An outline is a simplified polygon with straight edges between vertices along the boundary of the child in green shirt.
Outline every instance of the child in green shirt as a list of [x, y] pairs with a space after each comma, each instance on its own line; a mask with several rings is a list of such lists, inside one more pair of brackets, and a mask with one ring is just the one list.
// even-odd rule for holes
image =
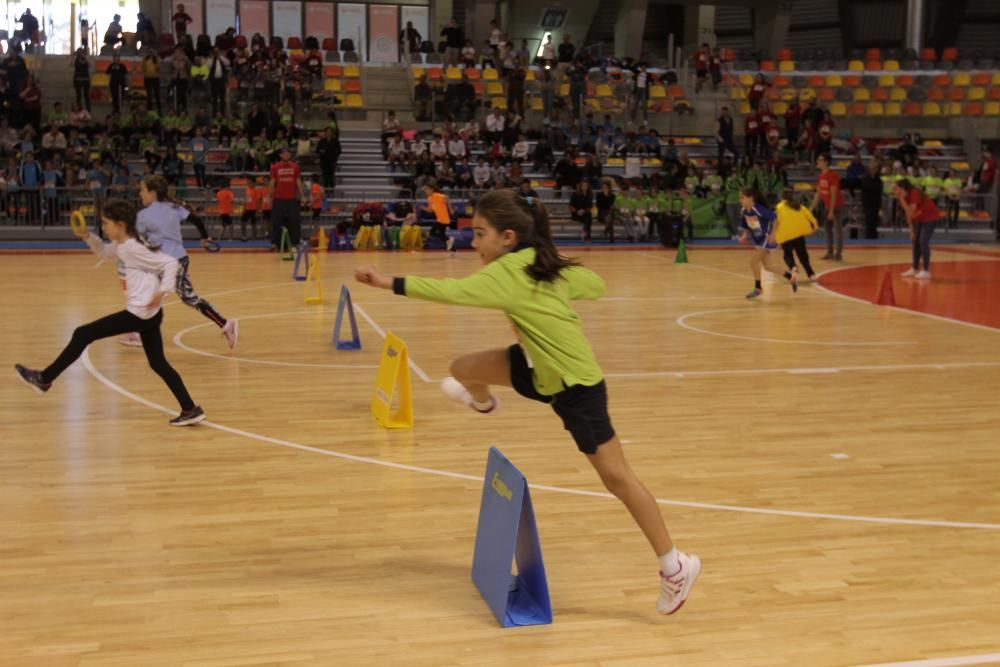
[[598, 275], [559, 254], [552, 241], [547, 211], [537, 199], [524, 197], [511, 190], [494, 190], [479, 199], [473, 221], [473, 245], [486, 266], [475, 274], [461, 279], [391, 278], [368, 266], [355, 270], [357, 281], [427, 301], [492, 309], [504, 312], [515, 329], [518, 345], [464, 355], [451, 362], [453, 376], [441, 382], [445, 395], [481, 413], [494, 413], [500, 405], [490, 385], [508, 385], [524, 397], [550, 404], [611, 493], [625, 504], [658, 556], [661, 587], [656, 609], [662, 614], [673, 614], [683, 605], [701, 569], [699, 557], [676, 551], [656, 502], [628, 464], [608, 413], [606, 384], [571, 300], [601, 298], [605, 285]]

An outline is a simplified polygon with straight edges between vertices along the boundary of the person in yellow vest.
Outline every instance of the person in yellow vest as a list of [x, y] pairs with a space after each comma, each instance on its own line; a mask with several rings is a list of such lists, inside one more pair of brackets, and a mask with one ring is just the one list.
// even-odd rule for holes
[[793, 254], [797, 256], [810, 281], [815, 281], [815, 272], [811, 264], [806, 244], [806, 237], [818, 230], [818, 223], [809, 209], [802, 206], [793, 189], [787, 187], [782, 191], [781, 199], [777, 205], [775, 211], [777, 218], [776, 240], [781, 246], [785, 263], [790, 271], [797, 267]]
[[950, 229], [958, 224], [961, 198], [964, 182], [954, 171], [948, 171], [944, 173], [943, 184], [943, 189], [945, 193], [947, 208], [947, 224], [946, 228]]

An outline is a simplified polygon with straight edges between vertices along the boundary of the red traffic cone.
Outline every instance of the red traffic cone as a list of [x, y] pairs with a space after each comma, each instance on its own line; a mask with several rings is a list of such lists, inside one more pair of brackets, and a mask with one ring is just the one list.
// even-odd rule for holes
[[894, 297], [893, 285], [892, 284], [892, 277], [890, 272], [885, 272], [878, 294], [877, 299], [875, 302], [877, 305], [894, 306], [896, 305]]

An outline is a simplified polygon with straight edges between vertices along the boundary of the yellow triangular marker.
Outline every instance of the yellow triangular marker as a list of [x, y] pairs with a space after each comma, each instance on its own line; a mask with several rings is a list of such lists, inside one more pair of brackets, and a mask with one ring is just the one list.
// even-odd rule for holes
[[[309, 263], [306, 278], [305, 295], [304, 302], [307, 304], [319, 304], [323, 303], [323, 297], [318, 260], [316, 256], [309, 254], [308, 259]], [[315, 284], [316, 295], [310, 297], [310, 285]]]
[[[376, 384], [371, 406], [373, 416], [382, 428], [411, 428], [413, 424], [412, 394], [407, 350], [406, 343], [390, 332], [387, 334], [376, 378]], [[394, 412], [392, 407], [394, 396], [399, 402]]]

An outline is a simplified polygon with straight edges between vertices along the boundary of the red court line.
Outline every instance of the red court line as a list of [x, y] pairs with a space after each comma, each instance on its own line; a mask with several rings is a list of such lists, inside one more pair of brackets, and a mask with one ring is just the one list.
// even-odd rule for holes
[[892, 264], [856, 267], [832, 271], [821, 276], [819, 281], [822, 286], [840, 294], [867, 301], [875, 301], [886, 272], [891, 275], [895, 302], [898, 307], [1000, 329], [1000, 257], [995, 261], [932, 261], [933, 280], [927, 281], [901, 277], [901, 273], [910, 267], [906, 264]]

